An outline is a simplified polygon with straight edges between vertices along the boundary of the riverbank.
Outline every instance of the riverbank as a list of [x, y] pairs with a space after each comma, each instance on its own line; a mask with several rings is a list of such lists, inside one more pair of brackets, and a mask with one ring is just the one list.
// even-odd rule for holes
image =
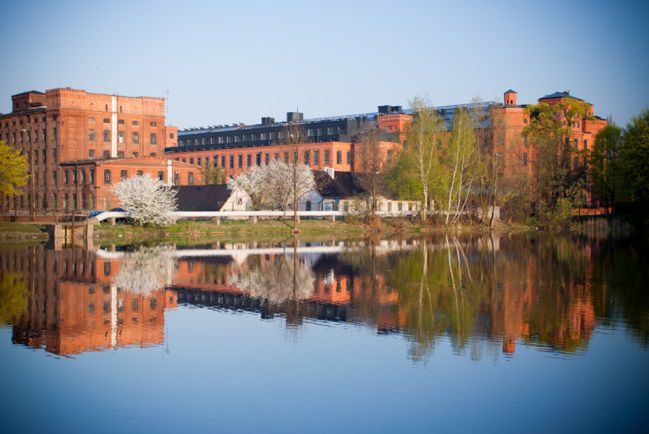
[[[122, 245], [138, 243], [170, 243], [180, 245], [189, 245], [223, 241], [241, 242], [252, 241], [282, 241], [293, 236], [291, 221], [283, 220], [260, 220], [255, 223], [247, 220], [224, 221], [219, 224], [209, 221], [181, 221], [168, 227], [143, 227], [120, 223], [112, 225], [105, 222], [94, 226], [93, 243], [101, 245]], [[304, 242], [332, 239], [341, 240], [356, 240], [370, 237], [375, 238], [406, 238], [425, 235], [445, 234], [488, 233], [488, 229], [480, 224], [458, 225], [448, 227], [441, 225], [424, 225], [416, 219], [384, 219], [371, 227], [359, 218], [346, 218], [335, 221], [303, 219], [299, 226], [299, 238]], [[0, 244], [48, 241], [48, 237], [45, 224], [33, 223], [0, 222]], [[492, 231], [500, 233], [536, 232], [536, 228], [521, 224], [507, 224], [499, 223]]]

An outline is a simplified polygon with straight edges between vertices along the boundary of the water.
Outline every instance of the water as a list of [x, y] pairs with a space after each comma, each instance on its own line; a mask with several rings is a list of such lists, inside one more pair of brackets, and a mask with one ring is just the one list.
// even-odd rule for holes
[[305, 245], [219, 244], [194, 248], [149, 247], [49, 250], [43, 246], [0, 248], [0, 338], [0, 432], [647, 432], [649, 404], [649, 261], [643, 247], [631, 242], [526, 236], [503, 237], [442, 237], [430, 240], [386, 241], [369, 247], [359, 243], [328, 242]]

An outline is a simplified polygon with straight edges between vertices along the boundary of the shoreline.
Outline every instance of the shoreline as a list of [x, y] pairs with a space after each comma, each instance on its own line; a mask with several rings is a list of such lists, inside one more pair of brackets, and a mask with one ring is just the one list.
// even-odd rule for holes
[[[147, 243], [170, 243], [184, 245], [207, 243], [221, 241], [283, 241], [294, 236], [290, 220], [260, 220], [254, 223], [248, 220], [233, 220], [216, 223], [209, 221], [181, 221], [166, 227], [145, 227], [119, 223], [112, 225], [105, 223], [94, 225], [93, 243], [101, 245], [109, 244], [116, 245]], [[450, 234], [483, 234], [496, 233], [503, 234], [547, 232], [528, 225], [516, 223], [508, 224], [499, 222], [492, 230], [480, 224], [474, 224], [447, 226], [439, 225], [424, 225], [418, 221], [405, 218], [397, 218], [382, 220], [372, 229], [361, 218], [344, 218], [334, 222], [327, 220], [303, 219], [299, 225], [299, 237], [302, 242], [319, 241], [324, 239], [355, 240], [371, 238], [406, 238], [420, 236]], [[31, 243], [39, 243], [49, 241], [45, 223], [0, 222], [0, 244]]]

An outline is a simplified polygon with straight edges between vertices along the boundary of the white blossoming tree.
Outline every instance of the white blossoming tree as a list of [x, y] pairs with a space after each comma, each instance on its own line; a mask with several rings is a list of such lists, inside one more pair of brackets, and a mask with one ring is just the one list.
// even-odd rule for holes
[[136, 224], [145, 225], [163, 226], [175, 223], [176, 218], [173, 214], [177, 207], [176, 200], [176, 192], [163, 182], [157, 179], [154, 179], [146, 175], [134, 177], [121, 182], [114, 187], [114, 192], [120, 200], [124, 208]]
[[228, 188], [233, 191], [239, 189], [247, 193], [250, 197], [253, 210], [260, 210], [264, 204], [267, 198], [267, 166], [255, 166], [238, 176], [229, 180], [227, 184]]
[[267, 167], [266, 187], [269, 190], [268, 195], [269, 199], [277, 206], [284, 210], [290, 207], [294, 210], [294, 229], [297, 225], [297, 213], [299, 201], [307, 194], [315, 188], [315, 183], [313, 174], [309, 166], [297, 161], [288, 163], [278, 160], [273, 160]]
[[153, 291], [160, 289], [164, 289], [166, 285], [171, 284], [175, 273], [175, 259], [173, 255], [174, 249], [167, 246], [159, 246], [149, 247], [143, 246], [136, 250], [127, 254], [120, 265], [120, 269], [113, 282], [117, 287], [134, 292], [146, 295]]

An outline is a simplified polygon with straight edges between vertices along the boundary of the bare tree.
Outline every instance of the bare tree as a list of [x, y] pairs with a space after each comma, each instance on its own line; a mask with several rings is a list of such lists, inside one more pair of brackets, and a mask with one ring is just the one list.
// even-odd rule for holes
[[381, 144], [381, 130], [377, 127], [368, 130], [362, 133], [360, 143], [360, 151], [358, 155], [361, 161], [357, 161], [361, 169], [357, 176], [358, 181], [365, 192], [364, 195], [366, 206], [365, 210], [369, 215], [370, 223], [374, 223], [376, 218], [378, 200], [377, 199], [385, 183], [385, 172], [388, 164], [387, 155], [383, 150]]
[[151, 225], [162, 226], [175, 223], [176, 219], [174, 213], [176, 210], [176, 192], [163, 182], [157, 179], [154, 179], [147, 175], [134, 177], [120, 182], [114, 188], [114, 192], [120, 200], [123, 206], [135, 223], [141, 225]]
[[285, 183], [287, 179], [291, 186], [290, 191], [293, 213], [293, 230], [297, 232], [298, 218], [297, 213], [300, 199], [314, 188], [315, 184], [313, 180], [313, 176], [309, 167], [299, 162], [299, 145], [308, 142], [308, 138], [304, 129], [300, 124], [293, 122], [286, 123], [283, 133], [284, 143], [289, 145], [291, 154], [289, 161], [287, 165], [289, 169], [288, 177], [283, 179]]

